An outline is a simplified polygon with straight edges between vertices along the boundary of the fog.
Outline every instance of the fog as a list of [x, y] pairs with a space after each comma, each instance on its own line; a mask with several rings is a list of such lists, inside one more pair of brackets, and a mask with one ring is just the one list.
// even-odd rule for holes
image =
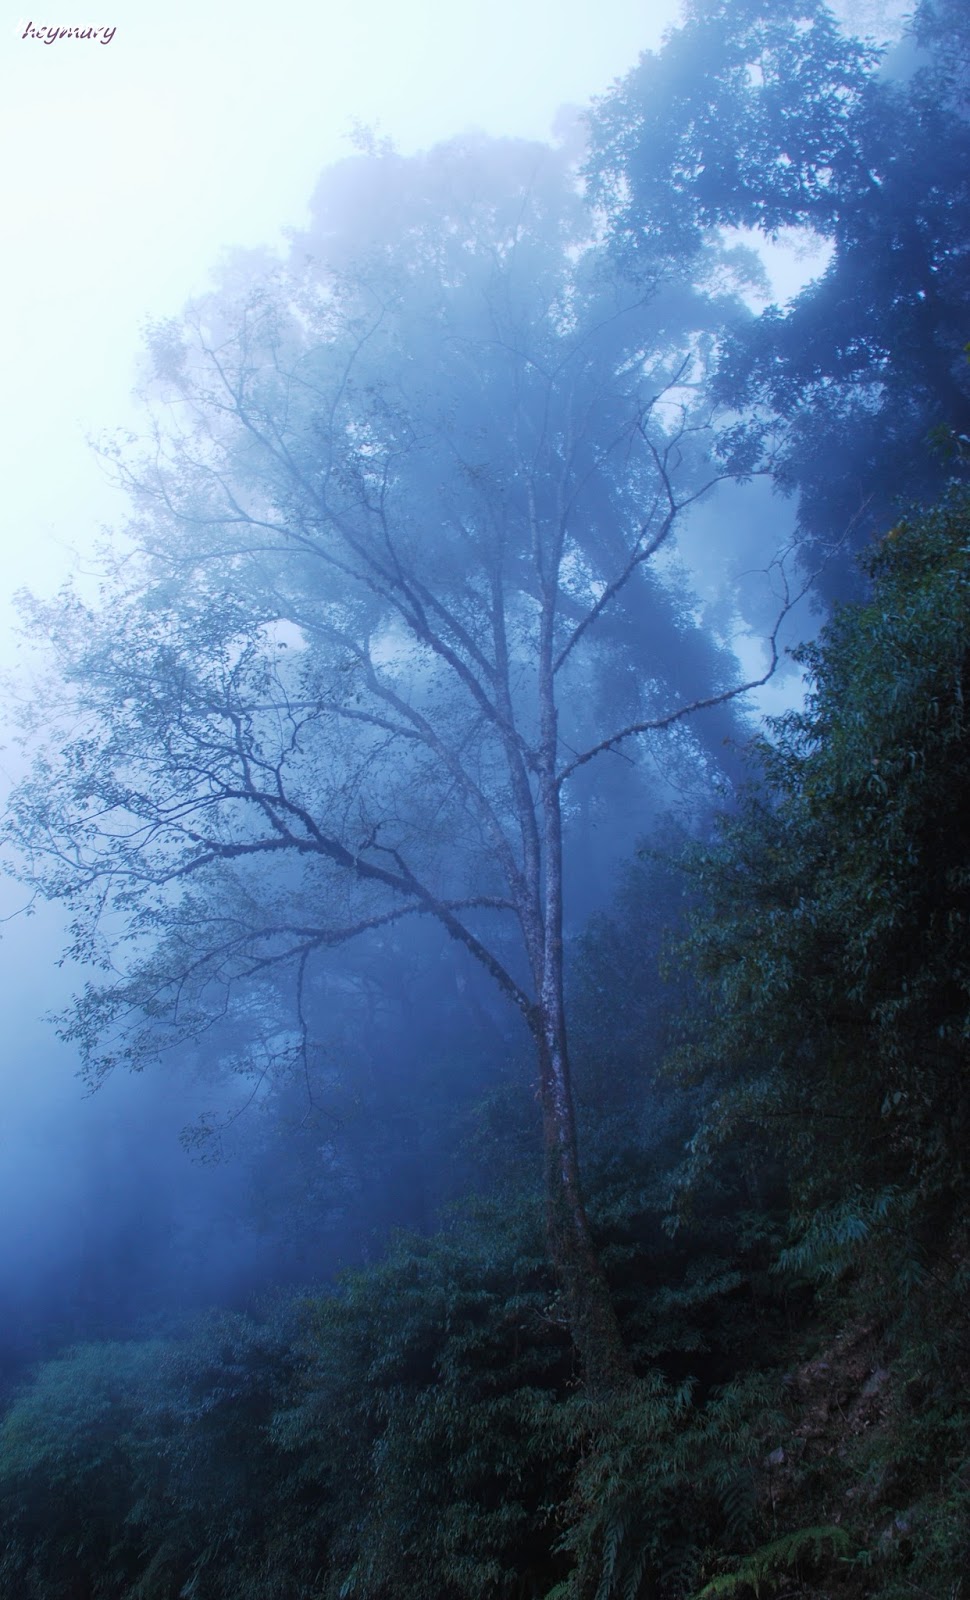
[[[55, 607], [40, 622], [40, 642], [18, 647], [13, 591], [50, 601], [70, 576], [93, 607], [126, 584], [98, 549], [106, 530], [124, 527], [130, 503], [92, 445], [112, 431], [147, 437], [146, 394], [163, 433], [197, 383], [208, 344], [164, 371], [165, 320], [201, 305], [200, 324], [229, 347], [239, 307], [268, 273], [305, 274], [277, 303], [288, 382], [298, 369], [300, 317], [321, 350], [358, 326], [325, 321], [339, 299], [325, 271], [342, 269], [368, 317], [367, 292], [388, 294], [352, 356], [359, 393], [373, 398], [345, 435], [394, 456], [393, 491], [431, 507], [443, 531], [435, 556], [412, 553], [415, 593], [430, 594], [439, 560], [451, 580], [448, 516], [471, 526], [480, 511], [476, 473], [492, 474], [513, 520], [526, 504], [518, 458], [487, 431], [512, 403], [522, 403], [525, 440], [541, 402], [502, 362], [461, 411], [458, 346], [486, 348], [478, 310], [440, 309], [433, 296], [458, 282], [464, 183], [481, 186], [483, 213], [521, 186], [521, 235], [536, 257], [509, 291], [510, 311], [488, 280], [495, 325], [511, 349], [509, 329], [535, 325], [533, 280], [561, 286], [542, 220], [561, 204], [572, 272], [585, 250], [580, 168], [585, 153], [584, 108], [678, 20], [673, 4], [501, 1], [484, 13], [433, 1], [343, 9], [139, 5], [97, 19], [105, 40], [51, 39], [9, 21], [0, 47], [2, 283], [7, 318], [0, 462], [4, 482], [2, 596], [8, 707], [43, 707], [55, 751], [83, 738], [108, 702], [79, 679], [61, 697], [46, 687], [67, 658], [134, 661], [145, 637], [135, 629], [112, 647], [102, 613], [78, 629], [50, 667], [45, 634], [68, 638], [72, 622]], [[496, 837], [513, 834], [500, 742], [471, 725], [461, 746], [465, 794], [438, 786], [399, 749], [383, 768], [370, 749], [338, 744], [314, 757], [312, 720], [299, 721], [312, 686], [347, 724], [365, 712], [384, 731], [394, 717], [453, 716], [436, 660], [418, 621], [414, 649], [368, 615], [362, 592], [338, 593], [346, 614], [336, 623], [296, 557], [278, 564], [253, 541], [207, 546], [180, 616], [212, 652], [212, 674], [258, 650], [234, 612], [262, 582], [267, 628], [279, 624], [277, 665], [262, 668], [276, 715], [285, 705], [293, 737], [276, 741], [277, 776], [291, 762], [285, 799], [306, 815], [309, 795], [331, 794], [347, 859], [366, 857], [374, 891], [421, 878], [415, 918], [406, 924], [288, 859], [266, 891], [244, 869], [212, 880], [220, 916], [265, 915], [267, 927], [310, 919], [313, 897], [364, 932], [355, 946], [314, 929], [295, 989], [270, 934], [228, 978], [217, 963], [185, 985], [190, 1026], [145, 952], [155, 939], [178, 943], [197, 908], [175, 913], [163, 862], [150, 915], [106, 891], [102, 910], [48, 904], [28, 884], [3, 884], [0, 1355], [8, 1371], [77, 1339], [158, 1328], [205, 1304], [240, 1305], [281, 1285], [328, 1281], [342, 1266], [373, 1258], [396, 1226], [430, 1229], [451, 1200], [495, 1174], [477, 1141], [475, 1105], [512, 1087], [535, 1124], [528, 1033], [507, 1001], [529, 981], [527, 956], [491, 933]], [[649, 623], [606, 630], [589, 667], [571, 677], [559, 729], [578, 769], [564, 817], [574, 852], [564, 886], [564, 938], [572, 948], [593, 917], [608, 912], [638, 841], [697, 829], [740, 775], [758, 718], [798, 703], [802, 679], [784, 649], [815, 630], [838, 579], [793, 554], [798, 499], [764, 473], [752, 483], [725, 480], [681, 516], [676, 545], [635, 592]], [[588, 387], [584, 423], [594, 443], [568, 491], [582, 509], [562, 587], [574, 618], [597, 616], [633, 524], [635, 490], [604, 471], [619, 446], [587, 418], [612, 406], [637, 494], [660, 456], [705, 479], [694, 438], [667, 418], [651, 438], [652, 457], [637, 455], [653, 400], [632, 381], [619, 399], [610, 384], [648, 361], [632, 334], [577, 371]], [[717, 293], [753, 311], [785, 303], [823, 277], [833, 246], [807, 229], [724, 225]], [[710, 312], [686, 302], [716, 281], [680, 285], [656, 306], [652, 381], [687, 416], [677, 340], [704, 350]], [[673, 682], [676, 702], [704, 708], [642, 756], [611, 748], [596, 767], [583, 765], [607, 706], [619, 726], [662, 721], [668, 701], [645, 706], [643, 683]], [[149, 726], [153, 697], [103, 757], [98, 813], [120, 772], [134, 792], [166, 736]], [[152, 607], [162, 617], [178, 535], [141, 479], [139, 514], [156, 521], [146, 571]], [[517, 715], [532, 689], [533, 590], [515, 591], [509, 676]], [[55, 856], [109, 882], [123, 870], [86, 836], [75, 854], [35, 798]], [[91, 1024], [73, 996], [134, 973], [131, 1001]], [[604, 324], [599, 281], [570, 280], [555, 314], [565, 344], [583, 294]], [[228, 812], [239, 796], [227, 779], [224, 857], [256, 845], [255, 825]], [[248, 523], [295, 502], [297, 478], [250, 494]], [[426, 372], [401, 355], [409, 317], [439, 342]], [[378, 273], [400, 250], [415, 287], [403, 313]], [[253, 676], [246, 712], [262, 757], [272, 766], [261, 679]], [[3, 733], [2, 772], [16, 786], [38, 753]], [[205, 435], [250, 492], [250, 464], [239, 440]], [[365, 684], [353, 699], [336, 674], [382, 674], [382, 723]], [[783, 659], [744, 703], [720, 691], [765, 673], [771, 636]], [[426, 409], [421, 450], [403, 442], [405, 403]], [[335, 408], [347, 398], [322, 356], [311, 377]], [[543, 404], [565, 438], [569, 404], [551, 380]], [[640, 314], [638, 293], [609, 288], [616, 323]], [[337, 779], [341, 761], [362, 763], [373, 788]], [[863, 25], [893, 31], [898, 11], [869, 7]], [[112, 943], [130, 912], [133, 941], [116, 966]], [[232, 556], [244, 575], [215, 583], [212, 562]], [[130, 1072], [118, 1039], [143, 1027]], [[522, 713], [523, 737], [539, 742], [539, 715]], [[367, 637], [368, 657], [347, 658], [348, 640]], [[470, 904], [465, 939], [447, 921]], [[100, 1081], [97, 1051], [122, 1062]], [[461, 602], [480, 604], [477, 567]], [[144, 355], [146, 325], [156, 329], [154, 357]]]
[[[22, 584], [48, 594], [72, 571], [90, 569], [101, 528], [123, 519], [124, 500], [108, 482], [87, 440], [136, 419], [132, 398], [144, 320], [177, 313], [188, 296], [204, 289], [228, 249], [280, 249], [284, 229], [302, 225], [320, 168], [347, 155], [355, 126], [371, 126], [409, 152], [468, 128], [545, 137], [563, 102], [585, 103], [660, 34], [668, 15], [658, 7], [645, 29], [642, 5], [616, 0], [603, 7], [537, 3], [480, 13], [442, 3], [351, 9], [194, 6], [154, 7], [137, 0], [126, 8], [108, 45], [22, 38], [27, 19], [7, 19], [0, 48], [1, 214], [6, 224], [0, 290], [7, 314], [0, 456], [6, 489], [2, 535], [3, 659], [20, 695], [31, 692], [16, 641], [11, 596]], [[212, 1104], [226, 1116], [225, 1098], [184, 1069], [132, 1078], [118, 1073], [92, 1095], [76, 1077], [77, 1059], [43, 1018], [69, 1001], [73, 974], [55, 967], [65, 935], [54, 910], [19, 918], [25, 891], [5, 884], [0, 958], [4, 1011], [0, 1266], [6, 1350], [21, 1357], [187, 1305], [233, 1300], [271, 1279], [279, 1251], [248, 1192], [254, 1179], [238, 1154], [216, 1165], [182, 1149], [178, 1135]], [[290, 1272], [319, 1273], [357, 1255], [370, 1234], [366, 1206], [353, 1222], [354, 1240], [302, 1245]], [[8, 732], [0, 758], [8, 779], [22, 770]]]

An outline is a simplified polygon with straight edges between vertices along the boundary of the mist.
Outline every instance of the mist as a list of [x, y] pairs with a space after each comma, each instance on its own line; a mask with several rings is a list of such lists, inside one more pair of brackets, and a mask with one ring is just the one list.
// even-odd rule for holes
[[[3, 42], [4, 127], [47, 173], [42, 192], [19, 163], [6, 164], [3, 209], [20, 243], [4, 257], [4, 300], [15, 317], [2, 441], [7, 496], [4, 549], [5, 654], [13, 699], [31, 704], [43, 665], [34, 651], [26, 662], [11, 597], [23, 584], [48, 595], [73, 571], [95, 588], [102, 529], [125, 519], [125, 499], [109, 481], [89, 441], [139, 418], [133, 398], [144, 319], [177, 313], [188, 294], [204, 290], [223, 252], [252, 274], [281, 254], [281, 231], [301, 225], [319, 169], [348, 152], [354, 127], [370, 125], [408, 151], [468, 126], [546, 134], [561, 101], [583, 102], [624, 67], [644, 41], [639, 7], [617, 4], [606, 27], [577, 11], [568, 30], [539, 8], [516, 20], [522, 77], [511, 75], [502, 40], [509, 28], [496, 13], [488, 33], [438, 7], [408, 19], [392, 8], [381, 21], [304, 17], [282, 28], [253, 13], [169, 12], [163, 21], [137, 8], [120, 22], [110, 45], [81, 55], [74, 40], [30, 52], [12, 24]], [[272, 1223], [256, 1212], [241, 1156], [178, 1143], [210, 1110], [220, 1123], [248, 1093], [197, 1082], [190, 1063], [172, 1063], [164, 1076], [115, 1077], [92, 1094], [80, 1078], [76, 1051], [57, 1042], [49, 1015], [69, 1003], [72, 978], [56, 966], [66, 935], [55, 912], [19, 917], [29, 895], [13, 884], [4, 895], [5, 936], [0, 946], [6, 1018], [3, 1197], [7, 1217], [1, 1268], [10, 1348], [26, 1359], [78, 1336], [132, 1327], [163, 1308], [235, 1302], [274, 1277]], [[360, 1200], [351, 1244], [329, 1237], [299, 1251], [288, 1272], [325, 1273], [369, 1248], [373, 1218]], [[8, 729], [1, 758], [8, 784], [24, 771]], [[256, 77], [266, 84], [256, 103], [233, 111], [236, 89]], [[229, 119], [238, 133], [229, 147], [215, 131]]]
[[[0, 1163], [0, 1514], [14, 1531], [0, 1573], [30, 1600], [467, 1595], [470, 1600], [688, 1600], [759, 1585], [773, 1565], [871, 1560], [934, 1582], [959, 1560], [941, 1532], [930, 1564], [848, 1499], [845, 1440], [827, 1436], [814, 1506], [815, 1435], [777, 1421], [850, 1351], [867, 1350], [841, 1388], [860, 1440], [877, 1372], [899, 1387], [871, 1426], [899, 1432], [945, 1284], [962, 1285], [963, 1062], [966, 984], [962, 793], [965, 510], [969, 423], [966, 24], [948, 0], [896, 6], [756, 3], [506, 9], [471, 19], [429, 0], [418, 11], [281, 17], [197, 10], [7, 30], [5, 120], [35, 155], [4, 173], [10, 381], [6, 398], [0, 967], [6, 1004]], [[897, 1520], [953, 1522], [915, 1457], [885, 1491]], [[913, 1308], [876, 1314], [888, 1281], [913, 1283]], [[957, 1333], [938, 1360], [940, 1395], [962, 1370]]]
[[[11, 1349], [24, 1357], [77, 1336], [133, 1328], [152, 1315], [207, 1303], [236, 1303], [271, 1282], [328, 1274], [370, 1250], [391, 1219], [431, 1227], [441, 1202], [461, 1190], [460, 1164], [430, 1149], [419, 1104], [425, 1092], [455, 1097], [444, 1128], [492, 1084], [484, 1058], [513, 1063], [524, 1047], [474, 969], [447, 980], [489, 1023], [471, 1058], [483, 1058], [459, 1088], [418, 1090], [414, 1064], [447, 1049], [448, 1021], [409, 1009], [402, 1052], [400, 998], [416, 981], [400, 967], [400, 943], [381, 942], [361, 1023], [357, 977], [330, 980], [322, 1108], [307, 1087], [303, 1110], [286, 1112], [283, 1126], [310, 1124], [312, 1157], [323, 1169], [313, 1210], [289, 1197], [270, 1202], [292, 1157], [284, 1130], [265, 1130], [288, 1069], [280, 1061], [242, 1073], [206, 1067], [196, 1046], [169, 1054], [163, 1071], [85, 1080], [76, 1046], [56, 1041], [52, 1018], [86, 980], [83, 963], [55, 964], [68, 937], [55, 910], [20, 916], [30, 891], [9, 886], [3, 956], [8, 1024], [4, 1194], [11, 1221], [3, 1246]], [[61, 227], [74, 229], [76, 278], [49, 292], [37, 275], [39, 238], [8, 260], [10, 302], [45, 306], [39, 365], [36, 315], [20, 319], [32, 340], [21, 356], [20, 403], [3, 430], [11, 480], [24, 485], [22, 511], [12, 502], [7, 593], [22, 581], [48, 595], [72, 569], [90, 596], [102, 580], [97, 519], [124, 520], [124, 493], [64, 409], [84, 403], [88, 430], [143, 425], [136, 401], [149, 370], [135, 353], [139, 316], [158, 320], [191, 289], [238, 297], [281, 261], [329, 260], [341, 236], [366, 252], [394, 233], [386, 175], [375, 156], [343, 154], [310, 190], [321, 149], [347, 147], [349, 126], [372, 125], [367, 150], [393, 139], [402, 174], [425, 140], [454, 132], [458, 115], [441, 86], [472, 73], [480, 106], [463, 85], [462, 116], [504, 135], [554, 129], [567, 166], [577, 173], [586, 145], [578, 100], [600, 89], [672, 20], [656, 16], [652, 39], [643, 39], [640, 20], [619, 7], [610, 28], [576, 26], [555, 31], [560, 44], [572, 33], [568, 62], [544, 52], [544, 76], [503, 95], [502, 112], [484, 109], [498, 70], [493, 58], [425, 18], [455, 55], [442, 75], [435, 57], [410, 56], [412, 83], [431, 71], [437, 92], [423, 95], [379, 87], [394, 54], [391, 31], [345, 109], [328, 108], [328, 132], [310, 137], [291, 124], [300, 94], [288, 89], [289, 119], [273, 124], [282, 155], [258, 169], [274, 180], [262, 191], [251, 182], [254, 159], [241, 144], [229, 151], [234, 176], [215, 205], [216, 168], [171, 158], [172, 192], [146, 196], [154, 230], [174, 205], [180, 220], [143, 262], [131, 255], [137, 230], [107, 228], [107, 185], [125, 186], [135, 168], [115, 150], [92, 188], [98, 210], [84, 208], [78, 178]], [[566, 885], [566, 930], [573, 940], [609, 903], [631, 852], [657, 822], [694, 828], [710, 802], [710, 781], [736, 782], [756, 710], [785, 709], [799, 689], [785, 658], [771, 681], [744, 707], [701, 713], [686, 745], [646, 753], [632, 773], [623, 758], [609, 771], [577, 775], [574, 804], [585, 837]], [[696, 674], [712, 643], [757, 677], [780, 601], [775, 557], [793, 542], [794, 509], [763, 479], [743, 488], [725, 483], [685, 513], [673, 567], [669, 618], [653, 648]], [[106, 138], [120, 123], [139, 79], [158, 104], [143, 120], [145, 149], [156, 164], [167, 73], [184, 88], [195, 82], [200, 60], [178, 44], [187, 28], [170, 19], [165, 42], [135, 17], [97, 63], [16, 58], [30, 77], [26, 95], [6, 116], [46, 116], [45, 141], [56, 144], [53, 100], [70, 80], [86, 105], [83, 138]], [[740, 248], [761, 251], [761, 268], [738, 290], [751, 309], [793, 296], [829, 258], [804, 230], [771, 241], [741, 229]], [[385, 1069], [394, 1111], [370, 1109], [372, 1118], [402, 1118], [402, 1161], [346, 1152], [368, 1078], [382, 1095], [381, 1012], [399, 1059]], [[11, 695], [31, 716], [48, 666], [38, 644], [12, 657]], [[816, 627], [809, 593], [783, 621], [782, 649]], [[263, 29], [241, 17], [220, 52], [255, 51]], [[358, 1025], [374, 1037], [350, 1068], [344, 1040]], [[423, 1170], [426, 1194], [409, 1197], [398, 1167]], [[33, 206], [18, 181], [6, 209], [25, 222]], [[4, 754], [9, 782], [22, 778], [24, 760], [9, 739]], [[97, 385], [87, 340], [100, 325]], [[433, 973], [447, 960], [432, 939], [426, 955]], [[58, 473], [44, 471], [36, 449], [58, 457]], [[349, 32], [338, 50], [358, 54], [364, 46]], [[537, 12], [528, 24], [547, 39], [549, 28]], [[676, 613], [693, 604], [700, 629]], [[135, 408], [124, 393], [137, 374]]]

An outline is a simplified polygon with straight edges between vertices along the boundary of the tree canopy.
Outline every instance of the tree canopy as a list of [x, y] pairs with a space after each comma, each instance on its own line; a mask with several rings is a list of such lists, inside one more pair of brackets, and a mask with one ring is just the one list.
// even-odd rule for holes
[[[725, 6], [698, 2], [659, 53], [648, 55], [595, 109], [589, 173], [593, 193], [607, 213], [613, 250], [632, 270], [649, 279], [668, 242], [691, 253], [730, 230], [813, 239], [829, 247], [828, 265], [786, 306], [774, 306], [725, 328], [714, 392], [743, 419], [724, 447], [739, 462], [770, 462], [780, 486], [798, 493], [802, 535], [815, 552], [850, 531], [855, 550], [892, 521], [897, 497], [937, 493], [949, 468], [940, 460], [940, 443], [970, 431], [970, 377], [962, 355], [970, 324], [967, 263], [970, 250], [970, 129], [958, 66], [967, 41], [966, 14], [926, 4], [915, 21], [922, 54], [896, 76], [875, 50], [842, 34], [829, 10], [816, 0], [765, 7], [757, 0]], [[846, 581], [846, 566], [836, 562], [824, 579], [830, 591]]]

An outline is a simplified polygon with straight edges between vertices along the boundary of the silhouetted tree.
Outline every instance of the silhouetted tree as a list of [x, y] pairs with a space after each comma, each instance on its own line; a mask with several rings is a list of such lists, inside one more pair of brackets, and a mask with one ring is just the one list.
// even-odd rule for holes
[[[309, 1001], [326, 951], [417, 917], [434, 919], [487, 972], [524, 1018], [535, 1047], [544, 1136], [548, 1234], [570, 1328], [591, 1387], [606, 1390], [626, 1369], [618, 1328], [581, 1197], [563, 993], [563, 866], [572, 779], [589, 766], [744, 692], [730, 658], [711, 651], [687, 668], [653, 646], [651, 635], [690, 638], [692, 627], [657, 570], [684, 511], [716, 477], [703, 458], [712, 409], [704, 385], [706, 340], [719, 308], [672, 273], [643, 295], [609, 271], [569, 172], [554, 154], [534, 146], [454, 144], [413, 163], [391, 156], [353, 162], [332, 180], [368, 186], [368, 224], [333, 232], [326, 261], [215, 295], [152, 337], [155, 432], [149, 452], [116, 455], [138, 508], [96, 605], [71, 592], [33, 614], [57, 653], [59, 680], [38, 718], [54, 728], [12, 803], [10, 828], [42, 893], [65, 900], [74, 914], [73, 956], [102, 967], [66, 1025], [95, 1073], [190, 1039], [240, 1053], [257, 1076], [286, 1058], [308, 1071], [314, 1050]], [[295, 974], [292, 1011], [282, 1010], [282, 968]]]

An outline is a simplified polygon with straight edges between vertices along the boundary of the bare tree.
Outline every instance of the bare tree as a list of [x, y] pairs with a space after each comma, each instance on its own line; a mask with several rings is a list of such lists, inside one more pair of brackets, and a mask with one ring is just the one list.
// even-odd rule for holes
[[549, 1243], [572, 1335], [592, 1389], [623, 1381], [627, 1359], [582, 1200], [563, 993], [564, 849], [571, 779], [582, 769], [745, 692], [752, 682], [678, 683], [679, 664], [653, 658], [650, 632], [671, 601], [656, 573], [686, 509], [716, 478], [704, 455], [713, 420], [703, 389], [704, 325], [711, 303], [672, 280], [635, 294], [606, 270], [570, 182], [550, 153], [516, 146], [483, 152], [465, 145], [418, 163], [379, 163], [390, 212], [365, 240], [334, 242], [334, 265], [272, 275], [236, 298], [219, 294], [153, 336], [155, 425], [150, 451], [116, 456], [138, 508], [96, 606], [69, 595], [33, 614], [57, 649], [60, 710], [43, 709], [49, 740], [13, 801], [7, 825], [43, 891], [73, 906], [76, 955], [103, 968], [78, 1001], [68, 1028], [97, 1071], [187, 1038], [218, 1040], [219, 1023], [231, 1014], [237, 1034], [281, 969], [294, 973], [294, 1020], [262, 1031], [263, 1047], [309, 1064], [305, 988], [320, 954], [358, 935], [417, 917], [433, 918], [485, 969], [522, 1016], [534, 1043], [543, 1130]]

